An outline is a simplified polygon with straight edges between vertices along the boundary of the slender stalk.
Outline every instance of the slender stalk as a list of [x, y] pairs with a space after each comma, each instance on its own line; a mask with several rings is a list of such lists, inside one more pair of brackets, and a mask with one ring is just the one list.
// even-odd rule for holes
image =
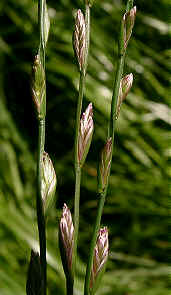
[[[112, 157], [114, 141], [115, 128], [116, 116], [116, 112], [117, 102], [119, 94], [120, 82], [122, 77], [124, 65], [125, 57], [126, 50], [124, 50], [123, 29], [123, 24], [121, 23], [120, 37], [119, 41], [118, 52], [118, 60], [117, 69], [115, 77], [114, 88], [111, 105], [110, 123], [109, 128], [109, 135], [112, 139], [112, 145], [111, 162], [112, 164]], [[91, 273], [93, 262], [94, 251], [96, 243], [98, 233], [100, 226], [101, 221], [101, 217], [103, 212], [104, 205], [107, 192], [109, 179], [110, 175], [111, 166], [110, 164], [110, 168], [107, 180], [107, 183], [105, 188], [104, 191], [97, 195], [99, 199], [98, 204], [96, 220], [94, 225], [93, 234], [90, 247], [90, 251], [88, 261], [86, 272], [84, 291], [84, 295], [89, 295], [90, 293], [90, 285]], [[129, 7], [130, 3], [130, 0], [128, 0], [127, 4], [127, 8]]]
[[[46, 236], [45, 219], [43, 206], [42, 199], [42, 186], [43, 164], [42, 166], [44, 148], [45, 140], [45, 110], [43, 116], [39, 117], [38, 118], [38, 148], [37, 171], [37, 196], [36, 200], [37, 214], [38, 229], [39, 233], [40, 255], [40, 260], [42, 276], [43, 286], [42, 295], [46, 295], [47, 275], [46, 252]], [[44, 0], [39, 0], [38, 5], [38, 14], [39, 30], [40, 38], [39, 51], [38, 51], [43, 69], [45, 72], [45, 9], [46, 1]], [[46, 105], [46, 93], [44, 96], [44, 105]]]
[[[119, 92], [121, 78], [122, 78], [124, 64], [125, 58], [125, 53], [121, 54], [123, 53], [119, 52], [118, 57], [118, 61], [117, 68], [114, 85], [114, 89], [113, 93], [111, 106], [110, 121], [109, 133], [109, 137], [112, 137], [112, 141], [114, 144], [115, 123], [116, 125], [116, 109]], [[113, 144], [112, 145], [113, 147]]]
[[82, 103], [84, 91], [85, 77], [84, 73], [82, 72], [80, 73], [79, 88], [79, 93], [77, 105], [76, 121], [75, 128], [75, 173], [79, 166], [78, 153], [78, 144], [79, 136], [80, 120], [82, 107]]
[[37, 170], [37, 197], [36, 201], [37, 213], [37, 218], [39, 235], [40, 251], [40, 262], [42, 271], [43, 287], [43, 295], [46, 295], [46, 280], [47, 282], [46, 273], [46, 239], [45, 224], [45, 220], [43, 208], [41, 191], [42, 177], [42, 160], [44, 148], [45, 138], [45, 121], [46, 120], [42, 119], [38, 121], [39, 132], [38, 139], [38, 149]]
[[[90, 8], [88, 4], [86, 4], [85, 11], [85, 16], [86, 34], [86, 38], [85, 61], [83, 69], [80, 73], [79, 89], [79, 93], [77, 107], [76, 119], [75, 136], [75, 175], [76, 179], [75, 186], [75, 191], [74, 212], [74, 239], [73, 258], [72, 269], [73, 273], [73, 277], [75, 277], [75, 274], [77, 255], [78, 233], [79, 229], [79, 211], [80, 195], [81, 173], [81, 169], [78, 157], [78, 145], [79, 135], [80, 121], [82, 106], [82, 102], [84, 93], [85, 81], [86, 72], [88, 60], [89, 45], [90, 27]], [[66, 294], [71, 295], [74, 294], [69, 291]]]

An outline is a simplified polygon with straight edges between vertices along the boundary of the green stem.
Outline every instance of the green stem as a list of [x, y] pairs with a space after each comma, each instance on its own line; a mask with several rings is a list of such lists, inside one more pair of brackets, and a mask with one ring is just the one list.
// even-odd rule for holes
[[82, 107], [82, 103], [84, 91], [85, 77], [85, 76], [82, 71], [80, 74], [79, 89], [79, 93], [77, 105], [76, 121], [75, 128], [75, 173], [78, 167], [79, 167], [78, 150], [79, 133], [80, 124], [80, 120]]
[[[117, 68], [114, 85], [114, 89], [112, 98], [111, 107], [110, 121], [109, 130], [109, 137], [112, 137], [112, 153], [113, 155], [114, 136], [115, 132], [116, 114], [117, 102], [119, 94], [120, 82], [122, 77], [124, 65], [125, 57], [124, 43], [123, 36], [123, 24], [121, 23], [120, 37], [119, 41], [118, 54], [118, 61]], [[96, 220], [94, 225], [93, 234], [90, 247], [90, 251], [88, 261], [86, 272], [84, 295], [88, 295], [90, 294], [90, 290], [89, 286], [90, 286], [91, 273], [93, 262], [94, 251], [96, 243], [98, 232], [100, 228], [101, 218], [103, 211], [106, 196], [107, 192], [110, 173], [110, 170], [109, 172], [106, 186], [104, 191], [98, 195], [99, 199], [98, 205], [97, 212]], [[128, 0], [127, 5], [128, 8], [128, 3], [130, 3], [130, 1]], [[112, 164], [112, 160], [111, 158], [111, 162]], [[110, 168], [111, 170], [111, 166], [110, 164]]]
[[[42, 166], [42, 162], [44, 149], [45, 139], [45, 111], [42, 118], [38, 120], [38, 128], [39, 132], [38, 139], [38, 149], [37, 172], [37, 197], [36, 201], [37, 213], [37, 218], [39, 235], [40, 253], [40, 259], [43, 285], [42, 292], [43, 295], [46, 295], [47, 281], [47, 274], [46, 251], [46, 228], [44, 212], [42, 198], [42, 173], [43, 175]], [[45, 72], [45, 9], [46, 1], [44, 0], [39, 0], [38, 5], [38, 14], [39, 30], [40, 42], [39, 47], [39, 51], [40, 59], [44, 70]], [[46, 105], [46, 97], [44, 97], [44, 105]]]
[[67, 291], [66, 294], [69, 295], [73, 294], [73, 284], [72, 280], [66, 279], [67, 280], [66, 283], [66, 287]]
[[[76, 120], [75, 137], [75, 178], [76, 176], [75, 185], [75, 191], [74, 212], [74, 239], [73, 258], [72, 267], [73, 279], [75, 276], [76, 265], [77, 257], [77, 246], [78, 242], [79, 220], [79, 210], [80, 196], [81, 174], [81, 169], [78, 156], [78, 145], [79, 137], [80, 121], [82, 106], [83, 97], [85, 84], [85, 79], [88, 61], [89, 46], [90, 32], [90, 8], [88, 4], [86, 4], [85, 14], [86, 36], [85, 61], [83, 69], [80, 74], [79, 89], [79, 94], [77, 106]], [[67, 295], [71, 295], [74, 293], [68, 292]]]
[[116, 110], [118, 97], [119, 93], [120, 83], [122, 77], [124, 64], [125, 57], [125, 53], [122, 54], [119, 52], [117, 68], [114, 85], [114, 89], [112, 98], [111, 107], [110, 120], [109, 137], [112, 137], [112, 146], [113, 148], [114, 140], [115, 127], [116, 121]]
[[43, 295], [46, 295], [46, 280], [47, 282], [46, 273], [46, 240], [45, 221], [44, 212], [43, 208], [41, 191], [42, 181], [42, 161], [44, 149], [45, 137], [45, 121], [46, 120], [42, 119], [38, 121], [39, 134], [38, 137], [38, 149], [37, 170], [37, 197], [36, 201], [37, 213], [37, 218], [39, 235], [40, 251], [40, 260], [42, 272], [43, 288]]

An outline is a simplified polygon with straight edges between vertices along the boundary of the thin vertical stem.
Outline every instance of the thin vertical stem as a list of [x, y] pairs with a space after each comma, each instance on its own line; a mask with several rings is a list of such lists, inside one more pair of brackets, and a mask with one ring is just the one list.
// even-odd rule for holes
[[[118, 59], [117, 70], [116, 72], [112, 98], [111, 107], [110, 120], [109, 131], [109, 135], [112, 139], [112, 150], [111, 157], [112, 157], [113, 152], [114, 138], [115, 131], [116, 113], [117, 102], [119, 94], [120, 82], [122, 77], [124, 65], [125, 57], [125, 53], [126, 53], [123, 47], [124, 42], [123, 37], [123, 25], [121, 22], [121, 27], [120, 34], [118, 50]], [[111, 166], [110, 164], [110, 168], [107, 180], [107, 183], [105, 188], [104, 191], [97, 195], [98, 199], [99, 197], [97, 212], [96, 220], [94, 225], [93, 234], [90, 247], [90, 251], [88, 261], [86, 272], [85, 284], [84, 289], [84, 295], [89, 295], [90, 293], [90, 285], [91, 273], [93, 262], [94, 251], [97, 239], [98, 232], [100, 227], [101, 219], [101, 218], [103, 211], [105, 200], [108, 188], [108, 184], [110, 175]], [[129, 7], [128, 5], [130, 4], [130, 0], [128, 0], [127, 4], [127, 8]], [[131, 5], [132, 3], [134, 1], [131, 1]], [[112, 159], [111, 159], [111, 163], [112, 163]]]
[[43, 208], [41, 191], [42, 181], [42, 158], [44, 149], [45, 137], [45, 121], [46, 120], [42, 119], [38, 121], [39, 128], [38, 143], [38, 149], [37, 170], [37, 197], [36, 201], [37, 213], [37, 218], [39, 235], [40, 253], [40, 260], [42, 272], [43, 286], [43, 295], [46, 295], [46, 280], [47, 282], [46, 275], [46, 237], [45, 224], [45, 220]]
[[82, 103], [84, 91], [85, 77], [84, 73], [82, 72], [80, 73], [79, 88], [79, 93], [77, 105], [76, 119], [75, 130], [75, 172], [79, 166], [78, 155], [78, 142], [79, 136], [80, 120], [82, 107]]
[[[42, 295], [46, 295], [47, 281], [47, 274], [46, 251], [46, 228], [44, 212], [42, 198], [42, 180], [43, 170], [42, 172], [43, 167], [42, 163], [45, 141], [45, 112], [42, 118], [38, 120], [38, 148], [37, 171], [37, 196], [36, 201], [37, 215], [38, 229], [39, 233], [40, 255], [40, 260], [42, 276], [43, 286]], [[42, 66], [43, 66], [43, 70], [45, 71], [45, 30], [44, 32], [45, 26], [45, 9], [46, 1], [44, 0], [39, 0], [38, 5], [38, 13], [39, 31], [40, 41], [38, 53], [39, 53]], [[44, 98], [44, 103], [46, 106], [46, 95]]]
[[[77, 257], [77, 246], [78, 242], [79, 220], [79, 210], [80, 196], [81, 174], [81, 169], [78, 157], [78, 143], [79, 137], [80, 121], [82, 106], [83, 97], [84, 93], [85, 81], [86, 72], [88, 60], [90, 31], [90, 8], [88, 4], [86, 4], [85, 15], [86, 36], [85, 61], [84, 66], [81, 72], [80, 71], [79, 92], [77, 107], [76, 119], [75, 136], [75, 179], [76, 177], [75, 184], [75, 191], [74, 212], [74, 239], [73, 260], [72, 265], [73, 279], [75, 276], [76, 265]], [[67, 295], [72, 295], [71, 293], [67, 293]]]

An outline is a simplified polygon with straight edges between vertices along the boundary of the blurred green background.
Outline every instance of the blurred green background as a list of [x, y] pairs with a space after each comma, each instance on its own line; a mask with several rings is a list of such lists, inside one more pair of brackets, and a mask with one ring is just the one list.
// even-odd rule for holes
[[[170, 0], [136, 0], [137, 16], [132, 38], [129, 44], [126, 59], [125, 74], [132, 72], [134, 76], [133, 88], [122, 107], [120, 116], [117, 122], [117, 128], [111, 178], [102, 223], [109, 227], [110, 247], [110, 258], [98, 295], [169, 295], [169, 253], [171, 242], [168, 238], [169, 224], [169, 161], [171, 157], [170, 137], [171, 111], [169, 107], [171, 88], [171, 4]], [[30, 90], [30, 81], [31, 65], [38, 46], [37, 2], [29, 0], [0, 0], [0, 7], [0, 295], [24, 295], [26, 278], [31, 248], [38, 249], [37, 231], [35, 207], [35, 186], [37, 126]], [[47, 93], [46, 149], [53, 161], [58, 179], [56, 205], [51, 211], [47, 221], [48, 253], [48, 284], [49, 294], [65, 294], [64, 274], [62, 269], [58, 247], [58, 224], [62, 206], [65, 201], [73, 213], [74, 180], [73, 157], [74, 129], [78, 89], [78, 73], [72, 47], [72, 34], [76, 9], [83, 8], [83, 1], [71, 0], [47, 0], [51, 24], [46, 61]], [[81, 194], [79, 250], [80, 262], [78, 266], [77, 295], [81, 294], [93, 223], [96, 215], [96, 180], [98, 155], [104, 143], [106, 136], [113, 82], [117, 59], [117, 43], [120, 20], [124, 10], [124, 0], [96, 0], [92, 9], [91, 30], [91, 42], [84, 108], [92, 100], [94, 108], [95, 130], [91, 147], [83, 172]]]

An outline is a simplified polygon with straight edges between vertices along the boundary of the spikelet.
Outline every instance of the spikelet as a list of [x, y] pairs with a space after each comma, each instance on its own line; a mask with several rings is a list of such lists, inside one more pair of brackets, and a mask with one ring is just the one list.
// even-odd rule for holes
[[135, 20], [136, 12], [136, 6], [133, 7], [133, 8], [124, 14], [123, 19], [123, 33], [124, 37], [123, 35], [124, 41], [124, 48], [126, 49], [130, 38], [132, 33], [132, 28], [133, 30]]
[[93, 110], [92, 103], [90, 103], [87, 108], [85, 112], [84, 114], [83, 112], [80, 122], [80, 126], [78, 144], [78, 161], [81, 167], [84, 164], [86, 157], [88, 153], [92, 138], [94, 127], [93, 118]]
[[118, 101], [116, 111], [116, 118], [117, 120], [120, 112], [120, 111], [123, 100], [125, 99], [131, 88], [133, 83], [133, 74], [131, 73], [125, 76], [125, 77], [121, 79], [120, 83], [120, 87], [119, 92]]
[[63, 209], [62, 216], [60, 222], [60, 229], [59, 233], [60, 237], [60, 251], [63, 265], [66, 276], [72, 278], [72, 266], [74, 239], [74, 227], [73, 225], [71, 213], [69, 209], [66, 204], [64, 204]]
[[102, 276], [105, 269], [106, 264], [108, 257], [109, 248], [108, 239], [108, 232], [107, 227], [106, 227], [99, 229], [99, 234], [97, 239], [96, 246], [94, 250], [93, 267], [92, 267], [90, 283], [90, 290], [91, 294], [94, 294], [94, 289], [95, 291], [98, 287], [100, 282], [101, 276]]
[[85, 23], [84, 16], [80, 9], [77, 12], [75, 23], [75, 28], [73, 38], [73, 45], [75, 53], [79, 66], [79, 70], [82, 72], [85, 64], [85, 54], [86, 40], [86, 36]]
[[44, 152], [43, 155], [42, 166], [43, 164], [43, 172], [42, 179], [41, 192], [43, 203], [44, 209], [44, 213], [45, 211], [46, 215], [53, 202], [56, 189], [56, 176], [54, 168], [51, 160], [48, 154], [49, 153]]
[[107, 141], [101, 153], [101, 156], [99, 164], [98, 177], [98, 191], [101, 192], [104, 190], [107, 184], [107, 182], [109, 174], [111, 162], [112, 154], [112, 138], [110, 137]]

